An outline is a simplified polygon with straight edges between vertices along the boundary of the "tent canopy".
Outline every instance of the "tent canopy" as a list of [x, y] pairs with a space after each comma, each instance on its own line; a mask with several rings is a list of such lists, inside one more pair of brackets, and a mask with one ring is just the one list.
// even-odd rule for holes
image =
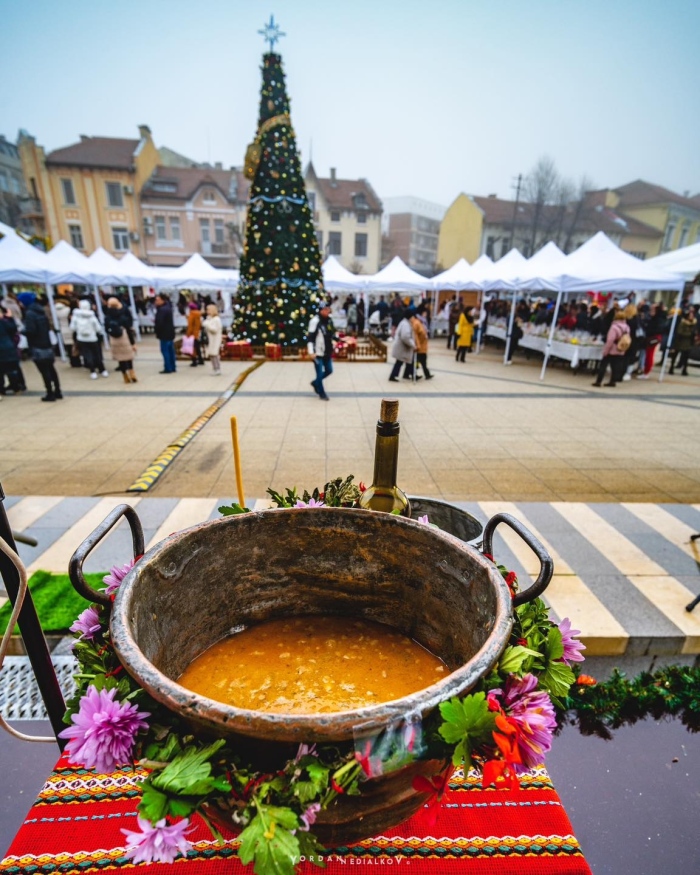
[[121, 274], [124, 278], [124, 282], [128, 285], [137, 286], [150, 285], [154, 284], [156, 280], [156, 276], [154, 268], [145, 264], [130, 251], [119, 259], [119, 263]]
[[444, 290], [460, 292], [458, 291], [474, 290], [478, 289], [478, 285], [472, 278], [473, 273], [472, 268], [464, 258], [460, 258], [456, 263], [446, 270], [432, 278], [431, 282], [432, 286], [435, 291]]
[[19, 283], [44, 283], [48, 282], [49, 269], [46, 262], [47, 255], [24, 240], [8, 226], [2, 225], [0, 229], [5, 235], [0, 241], [0, 282]]
[[681, 274], [688, 281], [693, 280], [700, 272], [700, 242], [689, 246], [660, 255], [647, 261], [647, 265]]
[[47, 264], [50, 274], [48, 282], [54, 285], [65, 283], [93, 284], [91, 277], [91, 268], [87, 257], [80, 253], [65, 241], [61, 240], [46, 254]]
[[127, 284], [123, 271], [123, 264], [100, 246], [87, 259], [90, 269], [90, 283], [94, 285], [122, 285]]
[[365, 278], [355, 274], [348, 270], [333, 256], [329, 256], [322, 265], [323, 283], [327, 291], [336, 292], [342, 291], [355, 292], [364, 290], [365, 286]]
[[394, 291], [399, 292], [422, 292], [432, 288], [432, 281], [409, 268], [400, 257], [395, 256], [392, 261], [376, 274], [365, 279], [366, 287], [369, 291], [384, 292]]
[[624, 252], [602, 232], [598, 232], [578, 249], [541, 272], [538, 278], [542, 284], [540, 288], [564, 292], [583, 293], [592, 290], [604, 292], [624, 292], [634, 290], [643, 291], [681, 288], [684, 280], [678, 275], [656, 267]]
[[517, 249], [512, 248], [507, 254], [489, 267], [484, 266], [485, 278], [483, 285], [484, 290], [489, 291], [501, 289], [510, 289], [515, 288], [518, 276], [526, 263], [524, 256]]

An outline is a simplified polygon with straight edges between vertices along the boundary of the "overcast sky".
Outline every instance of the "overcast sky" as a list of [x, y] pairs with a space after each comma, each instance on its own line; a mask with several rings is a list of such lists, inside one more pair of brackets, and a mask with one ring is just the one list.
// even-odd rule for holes
[[367, 178], [381, 197], [415, 195], [447, 206], [461, 192], [512, 198], [515, 176], [527, 173], [542, 154], [551, 155], [561, 173], [576, 181], [585, 173], [598, 188], [613, 187], [641, 178], [682, 193], [700, 194], [700, 107], [697, 66], [700, 7], [698, 0], [432, 0], [330, 0], [197, 0], [0, 0], [0, 132], [15, 141], [19, 127], [28, 130], [47, 151], [76, 142], [81, 134], [136, 138], [138, 123], [150, 125], [155, 141], [195, 159], [240, 166], [256, 128], [264, 42], [257, 32], [273, 13], [286, 35], [280, 42], [298, 145], [304, 164], [311, 154], [318, 173], [326, 177], [334, 166], [340, 178]]

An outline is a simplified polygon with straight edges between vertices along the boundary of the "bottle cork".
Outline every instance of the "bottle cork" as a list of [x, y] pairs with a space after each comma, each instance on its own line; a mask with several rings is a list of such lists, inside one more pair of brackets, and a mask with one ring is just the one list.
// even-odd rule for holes
[[380, 420], [384, 422], [398, 422], [398, 411], [399, 403], [398, 399], [382, 399], [381, 406]]

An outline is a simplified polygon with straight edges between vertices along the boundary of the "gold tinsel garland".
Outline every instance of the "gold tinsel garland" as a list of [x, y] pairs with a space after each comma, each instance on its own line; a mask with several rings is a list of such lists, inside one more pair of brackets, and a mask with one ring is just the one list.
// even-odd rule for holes
[[285, 113], [268, 118], [260, 127], [255, 139], [248, 147], [246, 151], [244, 166], [244, 174], [246, 178], [252, 181], [255, 177], [262, 155], [262, 139], [270, 130], [277, 126], [286, 125], [290, 128], [291, 134], [291, 119], [289, 114]]

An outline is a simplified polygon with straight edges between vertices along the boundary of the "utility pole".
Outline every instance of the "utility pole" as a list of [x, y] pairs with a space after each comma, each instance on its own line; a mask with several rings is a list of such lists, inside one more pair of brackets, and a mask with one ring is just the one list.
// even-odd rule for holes
[[513, 213], [509, 250], [514, 247], [516, 221], [522, 182], [522, 174], [518, 174], [516, 186], [516, 196]]

